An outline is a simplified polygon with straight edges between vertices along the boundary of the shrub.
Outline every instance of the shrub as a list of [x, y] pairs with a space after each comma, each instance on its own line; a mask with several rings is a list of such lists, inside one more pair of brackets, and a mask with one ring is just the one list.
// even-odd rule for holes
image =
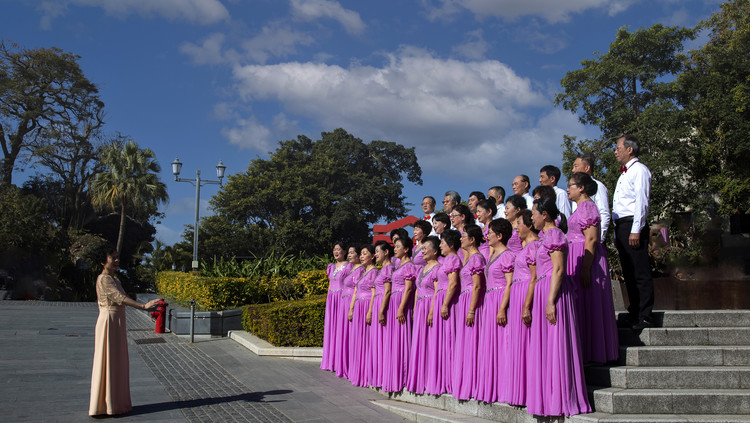
[[310, 271], [302, 272], [293, 278], [286, 278], [276, 275], [268, 276], [238, 277], [206, 277], [189, 273], [170, 271], [162, 271], [157, 274], [156, 281], [158, 292], [162, 295], [186, 306], [191, 299], [195, 299], [197, 310], [218, 310], [235, 308], [248, 304], [259, 304], [298, 299], [325, 293], [327, 289], [328, 280], [325, 271]]
[[269, 304], [250, 305], [243, 307], [243, 328], [259, 337], [276, 346], [296, 346], [301, 347], [322, 346], [323, 338], [326, 299], [325, 295], [321, 295], [301, 300], [277, 302]]

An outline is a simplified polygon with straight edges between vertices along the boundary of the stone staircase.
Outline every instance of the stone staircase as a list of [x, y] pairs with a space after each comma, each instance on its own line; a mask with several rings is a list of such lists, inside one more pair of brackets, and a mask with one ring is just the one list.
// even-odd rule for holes
[[655, 326], [636, 333], [628, 329], [620, 329], [620, 362], [617, 366], [601, 365], [587, 365], [585, 371], [593, 408], [595, 412], [579, 416], [543, 418], [528, 415], [523, 407], [516, 407], [503, 404], [487, 404], [475, 401], [457, 401], [449, 395], [439, 397], [401, 393], [390, 395], [389, 400], [378, 401], [380, 405], [412, 421], [426, 422], [475, 421], [584, 423], [687, 422], [750, 422], [750, 310], [709, 310], [705, 311], [671, 311], [655, 313]]

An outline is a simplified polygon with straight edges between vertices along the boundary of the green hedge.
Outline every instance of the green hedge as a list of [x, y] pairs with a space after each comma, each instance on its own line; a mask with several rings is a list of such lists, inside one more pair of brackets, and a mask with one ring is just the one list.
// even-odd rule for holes
[[326, 296], [321, 295], [301, 300], [277, 302], [269, 304], [246, 305], [243, 309], [243, 326], [245, 330], [276, 346], [322, 347], [323, 338]]
[[248, 304], [259, 304], [304, 298], [327, 293], [328, 279], [325, 270], [300, 271], [294, 278], [285, 278], [278, 276], [264, 276], [243, 278], [225, 277], [205, 277], [191, 273], [168, 271], [159, 272], [156, 276], [156, 284], [158, 292], [164, 296], [185, 305], [192, 299], [196, 299], [196, 307], [200, 310], [220, 310], [236, 308]]

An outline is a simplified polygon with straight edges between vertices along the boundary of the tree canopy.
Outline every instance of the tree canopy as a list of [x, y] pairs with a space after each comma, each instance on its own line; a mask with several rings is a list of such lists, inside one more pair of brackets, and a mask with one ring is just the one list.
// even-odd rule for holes
[[705, 181], [706, 188], [718, 194], [722, 214], [727, 215], [739, 212], [750, 213], [750, 116], [750, 1], [741, 0], [727, 2], [721, 5], [721, 10], [699, 24], [698, 29], [710, 31], [710, 39], [702, 48], [691, 52], [684, 72], [680, 74], [677, 81], [680, 102], [687, 112], [689, 125], [694, 128], [696, 141], [700, 148], [691, 175]]
[[[234, 256], [263, 253], [264, 249], [274, 246], [286, 250], [318, 253], [328, 250], [334, 241], [365, 242], [369, 235], [370, 225], [383, 219], [394, 220], [404, 216], [407, 210], [402, 190], [404, 176], [408, 181], [422, 185], [421, 170], [414, 150], [393, 142], [377, 141], [366, 143], [340, 128], [330, 132], [322, 132], [320, 140], [314, 141], [301, 134], [296, 140], [283, 141], [268, 159], [253, 159], [245, 173], [230, 176], [229, 181], [210, 202], [217, 214], [202, 220], [202, 257], [217, 255]], [[208, 248], [210, 243], [220, 240], [224, 248]], [[243, 242], [229, 241], [236, 234]]]
[[103, 125], [103, 103], [100, 101], [97, 86], [87, 79], [78, 64], [79, 57], [56, 48], [24, 49], [12, 43], [0, 42], [0, 145], [4, 155], [0, 162], [0, 183], [10, 185], [17, 160], [24, 151], [33, 152], [37, 147], [47, 145], [57, 139], [53, 133], [87, 137]]

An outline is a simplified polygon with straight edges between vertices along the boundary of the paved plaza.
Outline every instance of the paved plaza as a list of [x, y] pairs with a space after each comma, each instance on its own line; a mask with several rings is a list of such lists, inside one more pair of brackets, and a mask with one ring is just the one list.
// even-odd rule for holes
[[353, 387], [348, 381], [336, 378], [332, 373], [321, 371], [316, 363], [257, 356], [228, 338], [200, 338], [194, 343], [170, 334], [154, 334], [152, 320], [143, 312], [128, 308], [128, 334], [130, 357], [131, 392], [134, 410], [124, 417], [96, 419], [87, 416], [94, 341], [94, 328], [98, 313], [96, 303], [81, 303], [0, 301], [0, 420], [4, 422], [79, 422], [105, 420], [124, 422], [381, 422], [402, 421], [399, 417], [370, 402], [385, 399], [382, 395], [369, 389]]

